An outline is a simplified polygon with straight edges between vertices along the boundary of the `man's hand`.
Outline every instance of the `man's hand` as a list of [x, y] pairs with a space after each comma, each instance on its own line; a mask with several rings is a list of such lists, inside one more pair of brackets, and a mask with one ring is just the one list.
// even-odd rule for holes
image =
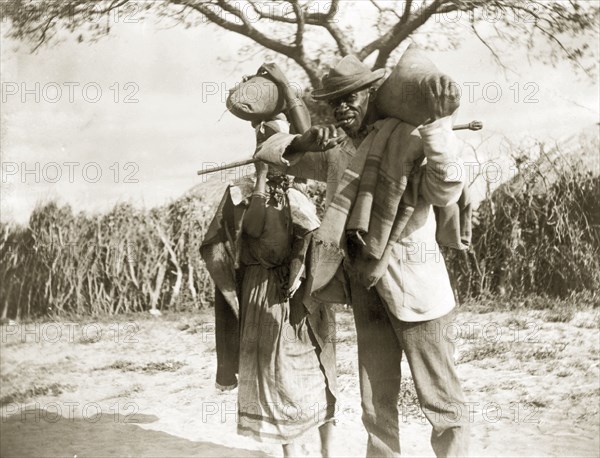
[[345, 137], [345, 135], [339, 135], [337, 129], [336, 125], [330, 124], [332, 125], [316, 125], [311, 127], [303, 134], [293, 140], [290, 146], [293, 152], [307, 152], [311, 151], [315, 152], [328, 150], [338, 145]]
[[429, 122], [452, 115], [458, 109], [460, 102], [460, 93], [457, 84], [448, 77], [444, 75], [435, 75], [425, 78], [421, 83], [421, 91], [427, 101], [430, 114]]

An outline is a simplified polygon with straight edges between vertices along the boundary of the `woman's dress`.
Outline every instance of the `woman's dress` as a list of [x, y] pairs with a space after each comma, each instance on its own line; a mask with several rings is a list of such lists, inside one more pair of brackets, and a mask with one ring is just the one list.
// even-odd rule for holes
[[[307, 319], [307, 312], [302, 302], [303, 292], [302, 287], [291, 298], [287, 299], [288, 268], [293, 239], [288, 199], [284, 198], [274, 205], [266, 204], [262, 234], [257, 238], [244, 234], [242, 257], [245, 268], [242, 290], [238, 408], [238, 432], [243, 435], [251, 436], [258, 440], [284, 444], [292, 441], [310, 429], [334, 418], [335, 399], [332, 395], [319, 357], [320, 349]], [[248, 211], [245, 218], [256, 217]]]

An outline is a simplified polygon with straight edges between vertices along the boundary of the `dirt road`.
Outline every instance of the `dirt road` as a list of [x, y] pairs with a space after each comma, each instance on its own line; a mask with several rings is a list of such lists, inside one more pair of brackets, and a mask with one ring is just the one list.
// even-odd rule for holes
[[[2, 418], [0, 429], [1, 457], [75, 456], [79, 457], [166, 456], [188, 457], [282, 455], [278, 446], [257, 443], [236, 434], [236, 392], [219, 393], [214, 387], [215, 355], [213, 318], [210, 311], [198, 314], [177, 314], [154, 317], [136, 315], [81, 322], [34, 323], [2, 326], [0, 362]], [[600, 388], [598, 310], [578, 312], [566, 318], [542, 311], [479, 314], [462, 312], [453, 328], [442, 332], [456, 342], [458, 367], [470, 405], [472, 456], [598, 456], [600, 420], [599, 408]], [[339, 310], [337, 340], [339, 397], [336, 454], [340, 456], [364, 456], [366, 437], [361, 423], [354, 327], [351, 312]], [[430, 428], [419, 410], [408, 366], [403, 362], [403, 394], [399, 401], [403, 456], [434, 456], [429, 443]], [[304, 438], [302, 449], [305, 456], [319, 456], [316, 435]]]

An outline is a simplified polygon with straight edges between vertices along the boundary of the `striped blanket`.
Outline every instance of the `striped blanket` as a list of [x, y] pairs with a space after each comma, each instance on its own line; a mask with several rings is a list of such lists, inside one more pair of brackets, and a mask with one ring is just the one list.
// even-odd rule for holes
[[366, 287], [373, 287], [386, 270], [393, 242], [398, 240], [417, 203], [418, 176], [414, 176], [424, 158], [419, 136], [410, 135], [415, 128], [394, 118], [387, 118], [376, 122], [375, 127], [360, 145], [351, 163], [342, 176], [337, 192], [315, 236], [312, 264], [317, 273], [312, 280], [311, 292], [316, 297], [329, 302], [344, 302], [341, 296], [332, 297], [328, 291], [339, 291], [339, 282], [343, 282], [339, 268], [347, 254], [353, 261], [346, 264], [359, 278]]

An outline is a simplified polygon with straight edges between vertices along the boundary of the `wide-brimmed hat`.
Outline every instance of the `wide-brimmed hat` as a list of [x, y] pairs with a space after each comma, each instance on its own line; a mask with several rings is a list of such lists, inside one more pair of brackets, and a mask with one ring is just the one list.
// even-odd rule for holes
[[322, 78], [322, 88], [312, 91], [312, 97], [316, 100], [327, 100], [339, 97], [347, 94], [369, 85], [382, 78], [385, 73], [385, 69], [379, 69], [372, 71], [367, 65], [363, 63], [354, 55], [347, 55], [343, 59]]

